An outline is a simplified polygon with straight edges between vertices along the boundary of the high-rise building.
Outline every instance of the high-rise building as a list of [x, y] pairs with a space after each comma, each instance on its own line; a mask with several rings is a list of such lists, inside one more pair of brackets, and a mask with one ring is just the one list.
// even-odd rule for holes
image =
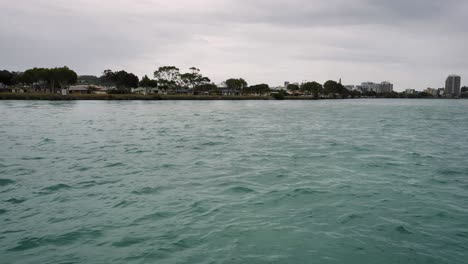
[[392, 93], [393, 91], [393, 84], [389, 82], [382, 82], [380, 85], [378, 93]]
[[460, 96], [461, 77], [457, 75], [449, 75], [446, 81], [445, 91], [445, 95], [457, 97]]

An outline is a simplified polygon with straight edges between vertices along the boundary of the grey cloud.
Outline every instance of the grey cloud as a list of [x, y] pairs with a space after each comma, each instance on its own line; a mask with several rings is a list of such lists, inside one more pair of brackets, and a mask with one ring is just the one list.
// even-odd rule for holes
[[261, 0], [252, 1], [244, 0], [233, 0], [228, 2], [229, 10], [225, 10], [220, 13], [226, 20], [239, 21], [246, 23], [260, 23], [277, 24], [283, 26], [291, 25], [302, 26], [322, 26], [374, 24], [401, 25], [399, 24], [421, 21], [429, 21], [435, 19], [444, 18], [443, 22], [450, 22], [454, 16], [460, 15], [461, 18], [464, 12], [458, 12], [466, 7], [466, 2], [462, 0], [451, 0], [445, 1], [429, 0], [397, 0], [393, 1], [383, 0], [329, 0], [325, 1], [319, 0], [279, 0], [275, 1]]
[[301, 80], [307, 76], [314, 76], [319, 80], [343, 76], [350, 82], [358, 83], [371, 77], [389, 79], [402, 89], [411, 86], [418, 88], [441, 85], [446, 74], [454, 72], [462, 75], [468, 71], [464, 58], [468, 55], [465, 49], [468, 40], [464, 18], [468, 10], [468, 3], [463, 0], [353, 0], [194, 0], [174, 0], [170, 1], [148, 0], [99, 1], [87, 0], [70, 1], [48, 0], [13, 1], [0, 0], [0, 28], [2, 35], [0, 46], [0, 68], [19, 70], [34, 66], [51, 66], [68, 65], [83, 74], [98, 74], [105, 69], [127, 69], [140, 75], [151, 73], [156, 67], [166, 64], [177, 65], [184, 69], [196, 65], [217, 82], [231, 76], [243, 76], [253, 82], [268, 82], [272, 85], [280, 84], [285, 80]]

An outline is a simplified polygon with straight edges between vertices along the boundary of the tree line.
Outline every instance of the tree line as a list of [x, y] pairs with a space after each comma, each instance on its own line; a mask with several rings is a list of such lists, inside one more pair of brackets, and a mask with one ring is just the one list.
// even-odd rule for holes
[[[349, 91], [342, 84], [332, 80], [327, 81], [323, 85], [315, 81], [298, 84], [289, 84], [284, 90], [276, 91], [271, 90], [268, 84], [260, 84], [250, 85], [242, 78], [230, 78], [223, 82], [220, 87], [213, 83], [210, 78], [202, 74], [201, 70], [195, 67], [189, 68], [187, 72], [183, 72], [175, 66], [162, 66], [155, 70], [151, 77], [144, 75], [141, 79], [135, 74], [122, 70], [118, 71], [106, 70], [99, 77], [90, 75], [78, 76], [76, 72], [65, 66], [53, 68], [34, 68], [21, 72], [12, 72], [5, 70], [0, 71], [0, 83], [10, 86], [17, 85], [24, 85], [33, 86], [48, 90], [53, 93], [77, 83], [92, 85], [98, 85], [114, 87], [109, 93], [131, 94], [131, 88], [141, 87], [149, 90], [155, 88], [169, 92], [176, 92], [181, 90], [195, 94], [219, 94], [222, 87], [225, 92], [232, 94], [261, 95], [271, 93], [279, 99], [289, 95], [309, 95], [319, 99], [322, 95], [335, 98], [351, 98], [364, 96], [371, 97], [398, 98], [429, 98], [434, 96], [424, 92], [410, 94], [393, 92], [384, 94], [379, 94], [372, 92]], [[462, 87], [461, 92], [461, 97], [468, 97], [468, 87]]]
[[[157, 88], [161, 90], [174, 92], [183, 89], [189, 91], [193, 94], [208, 93], [220, 93], [220, 87], [213, 83], [209, 77], [203, 75], [200, 69], [193, 67], [189, 68], [188, 72], [181, 72], [179, 68], [175, 66], [164, 66], [160, 67], [154, 71], [152, 76], [144, 75], [141, 79], [136, 75], [125, 70], [115, 71], [109, 69], [104, 71], [100, 77], [86, 75], [78, 77], [74, 71], [65, 66], [58, 68], [37, 68], [29, 69], [24, 72], [18, 72], [0, 71], [0, 83], [8, 85], [15, 85], [19, 84], [28, 85], [36, 85], [44, 89], [49, 89], [53, 92], [77, 83], [79, 81], [84, 84], [110, 86], [115, 87], [109, 93], [125, 94], [131, 92], [131, 88], [141, 87], [146, 89]], [[349, 91], [340, 83], [331, 80], [324, 83], [323, 85], [317, 82], [305, 82], [301, 84], [291, 84], [287, 86], [285, 90], [278, 91], [280, 97], [289, 95], [288, 91], [294, 94], [298, 92], [318, 98], [323, 94], [335, 97], [352, 97], [357, 96], [356, 92]], [[267, 84], [257, 84], [249, 86], [247, 82], [242, 78], [230, 78], [222, 83], [222, 88], [227, 89], [225, 92], [233, 94], [243, 94], [247, 95], [260, 94], [266, 94], [272, 91]]]
[[[58, 68], [37, 68], [29, 69], [23, 72], [12, 72], [5, 70], [0, 71], [0, 83], [10, 86], [17, 85], [25, 85], [38, 87], [42, 89], [47, 89], [54, 93], [78, 82], [84, 84], [110, 86], [115, 88], [109, 92], [124, 94], [131, 93], [131, 88], [141, 87], [150, 89], [155, 88], [167, 91], [177, 91], [183, 89], [190, 91], [194, 94], [208, 92], [219, 92], [219, 87], [211, 81], [209, 77], [203, 75], [200, 69], [195, 67], [191, 67], [188, 72], [181, 72], [180, 69], [174, 66], [163, 66], [154, 71], [151, 78], [145, 75], [140, 79], [137, 75], [124, 70], [114, 71], [109, 69], [103, 71], [102, 75], [98, 77], [88, 75], [82, 76], [78, 76], [76, 72], [65, 66]], [[222, 83], [223, 85], [232, 91], [238, 91], [239, 93], [256, 94], [262, 94], [267, 93], [270, 89], [267, 84], [261, 84], [249, 86], [245, 80], [241, 78], [231, 78]]]
[[64, 67], [52, 68], [37, 68], [29, 69], [24, 72], [11, 72], [4, 70], [0, 72], [0, 83], [7, 85], [15, 85], [19, 84], [28, 85], [35, 85], [40, 87], [44, 89], [48, 89], [52, 92], [55, 92], [60, 89], [66, 88], [71, 85], [76, 83], [78, 79], [78, 75], [72, 70], [65, 66]]
[[323, 85], [315, 81], [311, 82], [305, 82], [301, 84], [290, 84], [287, 86], [287, 90], [293, 93], [300, 92], [307, 95], [312, 95], [318, 99], [321, 94], [330, 95], [336, 97], [353, 96], [354, 92], [346, 89], [342, 84], [332, 80], [329, 80], [323, 84]]

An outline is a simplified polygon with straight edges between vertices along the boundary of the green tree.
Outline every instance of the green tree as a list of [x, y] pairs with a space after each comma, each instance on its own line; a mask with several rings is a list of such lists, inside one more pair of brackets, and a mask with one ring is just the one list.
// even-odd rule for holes
[[139, 82], [139, 78], [134, 74], [132, 73], [128, 73], [125, 71], [120, 71], [115, 74], [116, 79], [116, 83], [118, 87], [129, 88], [134, 88], [138, 87]]
[[2, 83], [6, 85], [12, 85], [12, 82], [14, 77], [13, 73], [10, 72], [6, 70], [2, 70], [1, 72], [0, 70], [0, 83]]
[[242, 92], [243, 92], [244, 88], [248, 87], [248, 85], [246, 81], [244, 79], [240, 78], [238, 79], [232, 78], [225, 81], [225, 86], [231, 90], [238, 90]]
[[349, 91], [341, 84], [335, 81], [331, 80], [329, 80], [323, 85], [324, 89], [324, 93], [328, 95], [333, 95], [331, 96], [336, 97], [336, 95], [341, 95], [342, 97], [346, 97], [349, 93]]
[[419, 93], [419, 97], [422, 98], [429, 98], [433, 97], [433, 95], [429, 93], [422, 91], [424, 92]]
[[207, 77], [203, 76], [200, 72], [200, 69], [193, 67], [192, 67], [188, 73], [181, 74], [180, 77], [182, 85], [192, 90], [193, 93], [200, 91], [199, 87], [208, 84], [210, 84], [211, 80]]
[[321, 94], [323, 90], [323, 86], [320, 84], [316, 82], [306, 82], [301, 85], [301, 90], [310, 94], [313, 94], [315, 98], [319, 98], [320, 92]]
[[106, 84], [107, 85], [115, 85], [117, 89], [116, 89], [110, 92], [112, 93], [116, 93], [121, 94], [130, 93], [132, 88], [138, 87], [139, 81], [139, 79], [135, 74], [124, 71], [113, 72], [112, 70], [105, 70], [100, 78], [102, 83]]
[[324, 88], [324, 92], [326, 95], [335, 94], [337, 90], [337, 88], [336, 88], [338, 84], [336, 81], [328, 80], [330, 81], [325, 82], [323, 86]]
[[196, 87], [195, 92], [195, 94], [202, 92], [205, 92], [218, 94], [219, 90], [217, 85], [212, 83], [206, 83], [208, 84], [203, 84]]
[[354, 90], [352, 91], [350, 91], [349, 96], [350, 94], [351, 98], [361, 97], [361, 92]]
[[262, 95], [266, 94], [270, 92], [270, 89], [268, 84], [259, 84], [255, 85], [248, 87], [244, 89], [244, 93], [249, 94], [258, 94]]
[[109, 70], [104, 70], [102, 75], [99, 77], [100, 81], [103, 85], [108, 86], [116, 85], [115, 82], [115, 74], [112, 70], [108, 69]]
[[97, 76], [89, 75], [80, 75], [82, 76], [78, 76], [78, 83], [82, 84], [95, 85], [99, 85], [101, 84], [99, 78]]
[[272, 97], [277, 100], [284, 100], [287, 95], [288, 95], [286, 91], [282, 90], [280, 90], [280, 91], [272, 93]]
[[156, 80], [151, 80], [146, 74], [141, 80], [139, 84], [140, 87], [143, 87], [154, 88], [158, 87], [158, 84]]
[[300, 89], [299, 85], [295, 84], [290, 84], [287, 87], [286, 86], [287, 90], [292, 92], [294, 94], [300, 90]]
[[64, 66], [65, 67], [51, 69], [51, 73], [54, 85], [56, 82], [60, 88], [62, 89], [66, 89], [71, 85], [76, 84], [78, 79], [78, 75], [74, 71], [69, 69], [68, 67]]
[[36, 85], [44, 89], [50, 89], [50, 91], [55, 93], [59, 89], [64, 89], [68, 88], [68, 86], [76, 83], [78, 78], [77, 73], [65, 66], [58, 68], [35, 68], [26, 70], [21, 76], [17, 78], [17, 82], [19, 82], [30, 85]]
[[157, 88], [158, 86], [158, 84], [156, 80], [150, 80], [146, 74], [141, 80], [139, 84], [139, 87], [141, 87], [145, 89], [146, 93], [147, 94], [151, 93], [151, 89], [153, 88]]
[[22, 75], [21, 80], [21, 82], [29, 85], [33, 85], [36, 84], [36, 85], [41, 87], [42, 88], [47, 88], [47, 80], [48, 78], [47, 69], [43, 68], [32, 68], [34, 69], [29, 69], [25, 71]]
[[171, 89], [176, 89], [180, 86], [181, 82], [180, 73], [180, 69], [174, 66], [162, 66], [164, 67], [159, 67], [154, 73], [154, 77], [157, 81], [159, 85], [161, 88], [166, 90]]

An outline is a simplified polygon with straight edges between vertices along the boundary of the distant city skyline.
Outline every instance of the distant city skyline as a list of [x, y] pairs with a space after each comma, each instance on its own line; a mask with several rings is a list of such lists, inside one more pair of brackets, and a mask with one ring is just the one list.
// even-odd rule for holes
[[278, 0], [274, 1], [258, 0], [254, 1], [242, 0], [175, 0], [171, 1], [151, 0], [94, 1], [90, 0], [63, 1], [57, 0], [12, 1], [0, 0], [0, 28], [2, 35], [0, 46], [0, 69], [20, 71], [33, 67], [53, 67], [68, 66], [81, 75], [99, 75], [106, 69], [130, 71], [140, 76], [151, 75], [159, 66], [176, 65], [184, 71], [193, 66], [197, 67], [216, 83], [232, 78], [245, 78], [249, 84], [266, 83], [273, 87], [283, 85], [285, 80], [293, 82], [339, 80], [345, 85], [356, 85], [368, 81], [378, 82], [391, 81], [396, 91], [411, 89], [422, 90], [428, 87], [443, 88], [448, 75], [454, 73], [462, 77], [461, 86], [468, 85], [468, 71], [467, 56], [468, 37], [465, 19], [468, 9], [468, 1], [460, 0], [437, 1], [433, 0], [355, 0]]

